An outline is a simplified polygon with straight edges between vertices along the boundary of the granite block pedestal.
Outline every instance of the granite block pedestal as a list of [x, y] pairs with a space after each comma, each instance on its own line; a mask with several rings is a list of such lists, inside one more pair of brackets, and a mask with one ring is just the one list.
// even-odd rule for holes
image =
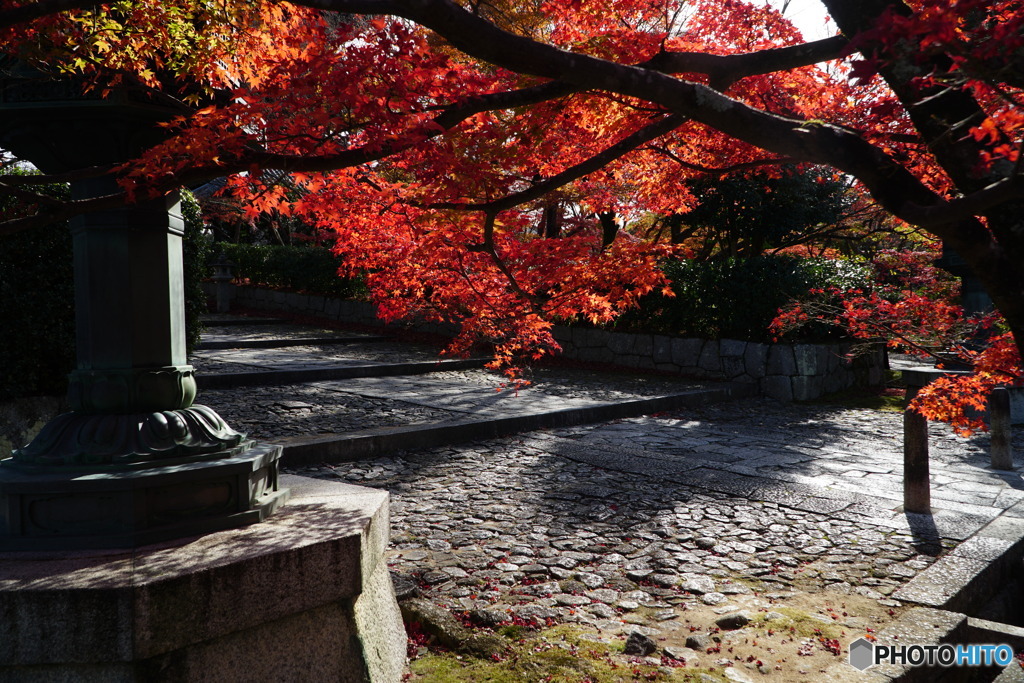
[[389, 535], [388, 493], [324, 480], [284, 475], [280, 483], [291, 490], [291, 500], [271, 518], [249, 526], [126, 550], [94, 550], [0, 553], [0, 682], [65, 681], [281, 681], [320, 680], [383, 683], [399, 682], [406, 663], [406, 636], [383, 554]]

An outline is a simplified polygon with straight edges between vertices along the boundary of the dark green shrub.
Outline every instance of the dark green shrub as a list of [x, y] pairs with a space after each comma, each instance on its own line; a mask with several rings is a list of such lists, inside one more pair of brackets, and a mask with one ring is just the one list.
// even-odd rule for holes
[[[0, 400], [33, 395], [56, 395], [66, 390], [67, 374], [74, 366], [74, 308], [71, 234], [65, 222], [0, 237], [0, 318], [3, 322], [3, 332], [0, 336]], [[11, 197], [0, 198], [0, 214], [17, 215], [18, 207]], [[56, 195], [68, 195], [65, 187], [51, 187], [48, 193]]]
[[[70, 231], [66, 222], [0, 237], [0, 317], [3, 321], [4, 333], [0, 335], [0, 400], [37, 395], [58, 395], [66, 392], [68, 375], [75, 365], [73, 265]], [[185, 279], [186, 335], [189, 349], [197, 342], [201, 331], [200, 315], [205, 311], [205, 297], [201, 291], [206, 245], [197, 205], [189, 193], [183, 193], [183, 213], [185, 220], [183, 255]], [[2, 197], [0, 201], [0, 214], [16, 216], [19, 208], [12, 197]], [[67, 187], [54, 185], [47, 192], [58, 196], [67, 195]]]
[[304, 246], [260, 245], [217, 243], [211, 254], [215, 258], [222, 252], [233, 264], [236, 277], [249, 280], [251, 284], [331, 295], [343, 298], [353, 298], [364, 291], [360, 281], [341, 277], [337, 274], [342, 261], [326, 247]]
[[[664, 266], [664, 271], [671, 281], [675, 298], [654, 294], [643, 298], [640, 307], [623, 315], [616, 323], [616, 329], [641, 330], [665, 334], [718, 339], [723, 338], [762, 342], [771, 341], [768, 327], [780, 307], [816, 288], [866, 286], [867, 270], [850, 262], [821, 259], [807, 259], [778, 255], [762, 255], [747, 260], [671, 261]], [[802, 330], [800, 341], [824, 341], [835, 338], [835, 332], [819, 324]]]

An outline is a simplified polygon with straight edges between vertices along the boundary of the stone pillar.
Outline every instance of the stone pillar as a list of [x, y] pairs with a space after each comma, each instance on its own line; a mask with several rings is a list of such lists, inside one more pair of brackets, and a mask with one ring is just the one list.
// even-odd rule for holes
[[[275, 511], [288, 497], [278, 486], [279, 445], [257, 444], [230, 428], [211, 408], [193, 404], [197, 386], [186, 357], [182, 260], [183, 224], [176, 191], [164, 197], [80, 216], [72, 224], [74, 246], [77, 368], [70, 375], [69, 402], [73, 410], [48, 422], [33, 441], [0, 462], [0, 550], [130, 547], [252, 523]], [[158, 124], [177, 114], [133, 91], [115, 89], [105, 98], [98, 88], [86, 93], [74, 79], [54, 80], [24, 64], [0, 60], [0, 146], [50, 174], [120, 164], [163, 140], [167, 130]], [[87, 199], [120, 191], [113, 177], [103, 175], [74, 182], [73, 199]]]
[[[164, 198], [76, 217], [72, 224], [74, 254], [77, 368], [70, 375], [68, 399], [73, 411], [51, 421], [32, 443], [14, 452], [14, 464], [28, 466], [120, 466], [229, 452], [243, 443], [243, 435], [234, 431], [211, 409], [194, 403], [197, 382], [186, 357], [182, 255], [183, 223], [177, 191]], [[76, 182], [73, 198], [100, 196], [117, 188], [111, 179]]]
[[[70, 403], [75, 410], [140, 410], [138, 383], [149, 386], [171, 383], [154, 402], [161, 408], [187, 408], [195, 394], [195, 381], [186, 360], [182, 260], [183, 221], [177, 191], [166, 197], [120, 209], [82, 215], [72, 220], [75, 268], [77, 369], [71, 376]], [[98, 196], [115, 189], [114, 182], [87, 181], [73, 184], [73, 198]], [[168, 390], [180, 395], [165, 395]]]

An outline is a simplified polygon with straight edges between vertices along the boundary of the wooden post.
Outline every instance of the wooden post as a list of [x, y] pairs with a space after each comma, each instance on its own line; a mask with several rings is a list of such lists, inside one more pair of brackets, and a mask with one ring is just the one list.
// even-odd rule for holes
[[988, 401], [988, 407], [991, 435], [990, 446], [991, 468], [999, 470], [1014, 470], [1011, 442], [1011, 431], [1010, 398], [1009, 391], [1004, 387], [997, 387], [992, 392]]
[[919, 413], [908, 408], [909, 404], [917, 393], [918, 387], [908, 385], [904, 415], [904, 510], [908, 512], [930, 513], [929, 451], [927, 419]]

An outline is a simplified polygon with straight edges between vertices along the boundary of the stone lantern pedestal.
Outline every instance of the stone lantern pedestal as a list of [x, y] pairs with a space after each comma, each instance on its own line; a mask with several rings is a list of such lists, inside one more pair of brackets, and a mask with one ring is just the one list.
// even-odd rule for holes
[[[210, 408], [195, 404], [196, 382], [186, 356], [182, 262], [183, 223], [176, 191], [165, 197], [82, 215], [72, 220], [75, 295], [77, 368], [71, 373], [68, 398], [72, 411], [50, 421], [33, 441], [0, 462], [0, 550], [51, 548], [125, 547], [259, 521], [287, 499], [287, 491], [278, 488], [277, 465], [281, 448], [256, 444], [233, 430]], [[119, 91], [107, 99], [82, 95], [76, 83], [47, 79], [22, 65], [8, 63], [0, 85], [0, 146], [51, 174], [125, 162], [166, 135], [158, 123], [177, 113]], [[119, 192], [116, 182], [103, 174], [71, 182], [73, 201]]]
[[[186, 358], [182, 266], [183, 225], [175, 192], [165, 197], [73, 219], [77, 366], [70, 376], [69, 402], [73, 410], [50, 421], [32, 442], [0, 463], [0, 680], [37, 681], [271, 680], [314, 679], [389, 683], [400, 679], [406, 638], [382, 555], [388, 538], [387, 493], [292, 477], [297, 494], [291, 505], [277, 473], [282, 447], [246, 439], [206, 406], [195, 404], [196, 381]], [[84, 97], [74, 83], [41, 79], [39, 74], [0, 62], [0, 146], [49, 173], [116, 164], [132, 158], [165, 135], [157, 123], [176, 113], [120, 92], [107, 99]], [[116, 183], [101, 174], [71, 183], [73, 198], [84, 199], [117, 192]]]

